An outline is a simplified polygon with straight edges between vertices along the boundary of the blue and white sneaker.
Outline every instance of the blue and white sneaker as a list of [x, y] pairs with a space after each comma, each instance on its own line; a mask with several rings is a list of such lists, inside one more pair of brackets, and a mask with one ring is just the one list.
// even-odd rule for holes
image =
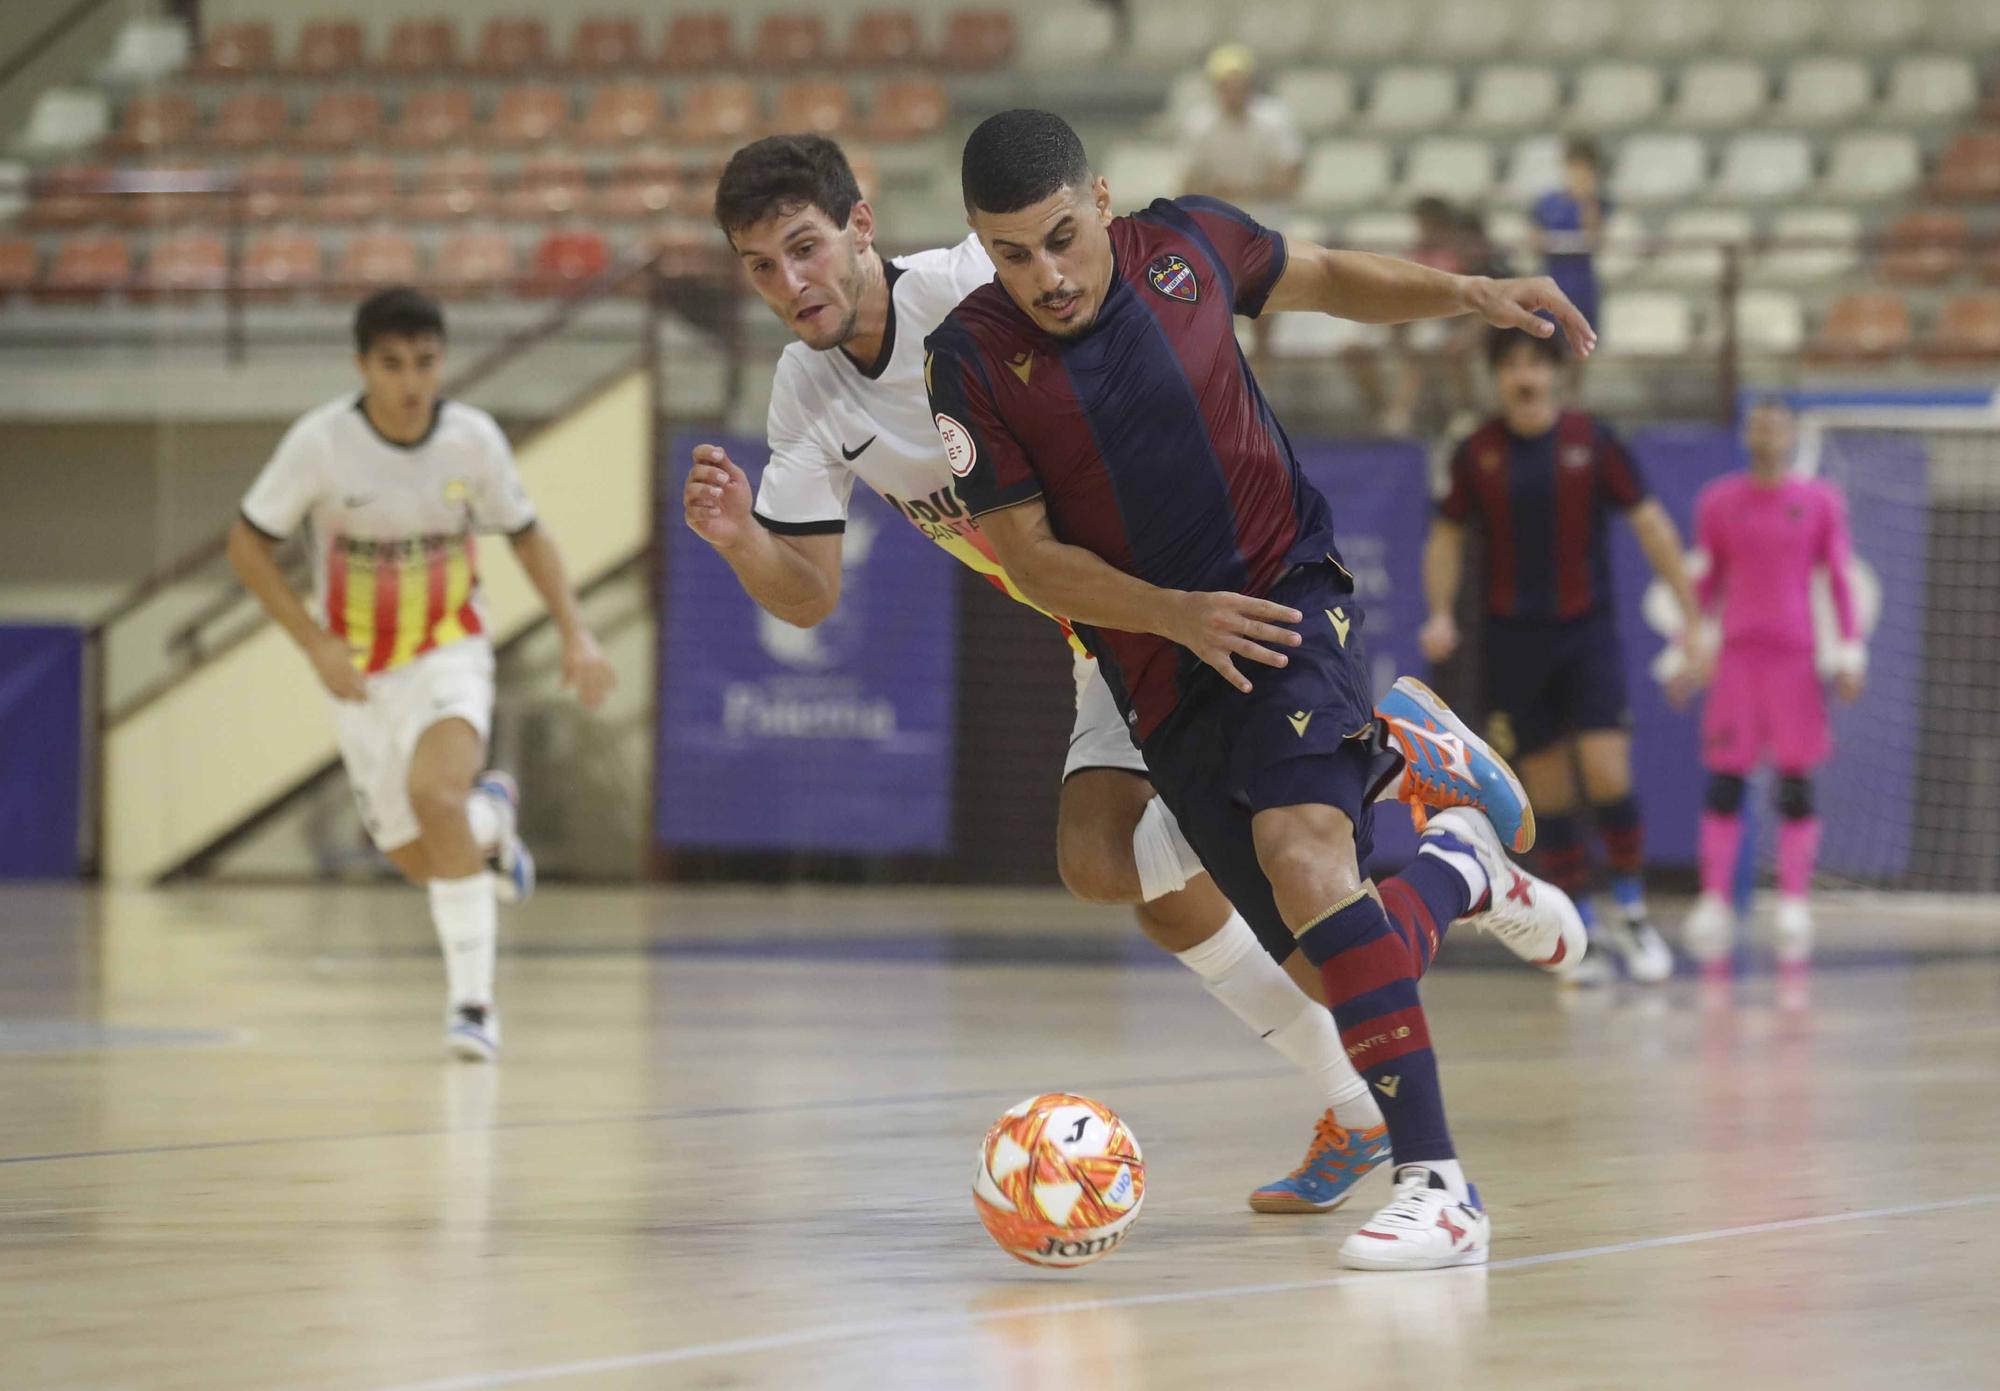
[[1535, 818], [1526, 791], [1509, 765], [1420, 680], [1402, 675], [1376, 707], [1388, 739], [1406, 760], [1402, 799], [1433, 808], [1469, 807], [1483, 813], [1503, 842], [1517, 854], [1532, 849], [1536, 835]]
[[1360, 1132], [1339, 1127], [1330, 1108], [1318, 1122], [1311, 1145], [1303, 1162], [1289, 1175], [1251, 1193], [1248, 1206], [1261, 1213], [1310, 1214], [1329, 1212], [1345, 1202], [1360, 1179], [1390, 1157], [1391, 1146], [1386, 1127], [1379, 1125]]
[[497, 1060], [500, 1049], [500, 1024], [497, 1012], [492, 1006], [467, 1005], [454, 1008], [448, 1015], [445, 1043], [447, 1053], [460, 1060], [470, 1062], [489, 1062]]
[[536, 884], [536, 868], [534, 858], [518, 834], [519, 789], [515, 779], [508, 773], [495, 769], [484, 773], [474, 785], [475, 793], [489, 797], [500, 810], [501, 829], [496, 848], [489, 862], [497, 878], [496, 889], [498, 899], [502, 904], [519, 905], [532, 897]]

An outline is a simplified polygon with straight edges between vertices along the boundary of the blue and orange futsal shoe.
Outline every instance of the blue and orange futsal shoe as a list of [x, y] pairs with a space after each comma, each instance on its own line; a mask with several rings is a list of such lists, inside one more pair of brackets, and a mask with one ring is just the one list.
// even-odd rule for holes
[[1331, 1108], [1321, 1116], [1305, 1160], [1290, 1175], [1255, 1191], [1248, 1200], [1252, 1210], [1265, 1213], [1308, 1214], [1329, 1212], [1341, 1205], [1359, 1180], [1390, 1157], [1391, 1147], [1386, 1128], [1379, 1125], [1364, 1131], [1351, 1131], [1338, 1126]]
[[1531, 849], [1536, 837], [1535, 817], [1524, 788], [1510, 766], [1423, 682], [1403, 675], [1377, 705], [1375, 713], [1383, 721], [1385, 738], [1407, 760], [1399, 798], [1429, 808], [1470, 807], [1485, 815], [1504, 845], [1519, 855]]

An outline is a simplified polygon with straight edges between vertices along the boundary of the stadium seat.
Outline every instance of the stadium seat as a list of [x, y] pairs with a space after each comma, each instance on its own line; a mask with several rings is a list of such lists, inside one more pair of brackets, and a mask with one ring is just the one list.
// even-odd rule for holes
[[656, 147], [635, 153], [607, 172], [591, 203], [593, 215], [610, 221], [638, 221], [681, 212], [692, 214], [707, 211], [693, 207], [684, 171], [670, 153]]
[[516, 260], [513, 246], [503, 234], [491, 231], [461, 232], [447, 237], [438, 247], [430, 273], [430, 281], [443, 295], [454, 296], [488, 293], [513, 283], [516, 275]]
[[1549, 68], [1511, 65], [1483, 68], [1474, 79], [1463, 121], [1470, 128], [1488, 131], [1509, 131], [1550, 126], [1554, 121], [1560, 101], [1560, 88], [1555, 72]]
[[1319, 210], [1361, 207], [1377, 202], [1391, 185], [1390, 153], [1387, 144], [1366, 138], [1318, 141], [1308, 151], [1296, 200], [1304, 207]]
[[1529, 218], [1519, 211], [1505, 208], [1489, 208], [1484, 215], [1484, 226], [1489, 241], [1502, 255], [1516, 274], [1539, 269], [1539, 264], [1532, 252], [1533, 231]]
[[459, 45], [457, 28], [450, 20], [432, 17], [423, 19], [404, 19], [395, 25], [381, 59], [381, 66], [387, 71], [417, 75], [434, 75], [456, 69], [459, 65]]
[[1185, 187], [1186, 156], [1177, 142], [1127, 141], [1113, 143], [1105, 160], [1103, 174], [1109, 185], [1114, 206], [1120, 210], [1142, 208], [1157, 198], [1171, 198], [1179, 195]]
[[1348, 220], [1341, 230], [1341, 244], [1355, 248], [1387, 254], [1405, 255], [1417, 245], [1418, 229], [1416, 219], [1411, 214], [1399, 211], [1383, 211], [1358, 215]]
[[853, 119], [853, 102], [847, 87], [840, 82], [825, 80], [806, 80], [787, 83], [777, 91], [774, 102], [772, 124], [775, 129], [790, 132], [806, 131], [826, 135], [835, 135], [841, 132]]
[[2000, 241], [1991, 244], [1975, 258], [1981, 280], [1989, 284], [2000, 284]]
[[1666, 204], [1692, 197], [1700, 190], [1706, 177], [1707, 157], [1701, 141], [1690, 134], [1644, 134], [1629, 138], [1620, 149], [1609, 181], [1614, 199], [1637, 206]]
[[1746, 353], [1790, 357], [1798, 353], [1805, 340], [1805, 319], [1803, 307], [1796, 296], [1782, 291], [1752, 290], [1741, 293], [1735, 301], [1734, 316], [1739, 348]]
[[107, 166], [72, 164], [47, 169], [33, 188], [31, 201], [20, 217], [24, 226], [42, 229], [76, 228], [107, 219], [114, 205], [114, 197], [100, 186], [115, 172]]
[[474, 106], [471, 91], [461, 87], [420, 89], [406, 99], [395, 121], [386, 132], [386, 143], [393, 147], [406, 150], [431, 149], [463, 142], [471, 137], [474, 121]]
[[154, 240], [146, 262], [135, 279], [135, 297], [183, 296], [225, 288], [228, 281], [227, 251], [221, 237], [210, 231], [187, 230]]
[[982, 71], [1004, 66], [1013, 60], [1016, 41], [1014, 16], [1006, 10], [957, 11], [949, 19], [938, 52], [938, 61], [944, 68], [955, 71]]
[[1428, 33], [1426, 5], [1420, 0], [1408, 0], [1404, 3], [1370, 5], [1346, 4], [1327, 7], [1330, 11], [1321, 48], [1329, 56], [1349, 65], [1364, 67], [1400, 58], [1411, 50], [1420, 34]]
[[11, 297], [31, 289], [38, 280], [40, 266], [39, 252], [34, 238], [21, 236], [0, 236], [0, 297]]
[[281, 298], [318, 287], [322, 277], [324, 258], [319, 242], [309, 234], [293, 229], [275, 229], [255, 234], [246, 240], [241, 264], [240, 282], [246, 295], [261, 299]]
[[337, 161], [328, 170], [321, 191], [311, 204], [311, 214], [317, 221], [350, 223], [369, 221], [383, 216], [391, 210], [398, 193], [398, 171], [395, 164], [379, 155], [359, 153]]
[[328, 151], [346, 150], [378, 142], [382, 131], [382, 111], [380, 99], [374, 91], [366, 88], [332, 88], [322, 93], [308, 110], [297, 132], [296, 139], [303, 147]]
[[302, 28], [292, 57], [291, 70], [303, 76], [319, 78], [344, 77], [363, 67], [365, 55], [363, 31], [359, 23], [343, 20], [308, 21]]
[[[1488, 62], [1514, 49], [1525, 14], [1521, 0], [1435, 0], [1423, 50], [1425, 58], [1458, 63]], [[1534, 56], [1531, 44], [1528, 56]]]
[[1526, 21], [1525, 32], [1534, 35], [1533, 44], [1523, 50], [1539, 58], [1562, 60], [1580, 60], [1596, 57], [1609, 48], [1620, 20], [1620, 8], [1600, 0], [1535, 0]]
[[1674, 124], [1689, 129], [1716, 129], [1752, 125], [1768, 99], [1768, 81], [1764, 69], [1756, 63], [1739, 60], [1709, 60], [1690, 65], [1680, 76], [1677, 93], [1667, 118]]
[[234, 150], [260, 150], [281, 142], [288, 133], [289, 116], [283, 95], [275, 91], [258, 90], [235, 93], [225, 99], [202, 134], [207, 143], [218, 148]]
[[1779, 105], [1772, 118], [1777, 125], [1819, 127], [1844, 125], [1859, 119], [1873, 100], [1873, 82], [1868, 69], [1859, 60], [1847, 58], [1804, 58], [1785, 71]]
[[1650, 65], [1619, 62], [1595, 63], [1578, 74], [1565, 120], [1572, 128], [1594, 131], [1620, 129], [1655, 119], [1662, 105], [1663, 83], [1659, 71]]
[[1731, 250], [1737, 253], [1739, 270], [1744, 266], [1741, 257], [1753, 238], [1753, 225], [1749, 214], [1733, 209], [1689, 209], [1671, 214], [1661, 226], [1661, 247], [1647, 268], [1647, 279], [1663, 284], [1691, 288], [1712, 288], [1722, 283]]
[[1652, 250], [1652, 236], [1639, 214], [1628, 209], [1617, 209], [1606, 218], [1601, 229], [1599, 250], [1594, 261], [1599, 279], [1607, 285], [1625, 284], [1639, 278], [1647, 266]]
[[1756, 2], [1732, 5], [1724, 19], [1723, 28], [1724, 47], [1727, 51], [1762, 56], [1784, 56], [1806, 50], [1820, 32], [1824, 19], [1824, 0], [1756, 0]]
[[1882, 113], [1886, 120], [1912, 124], [1942, 124], [1960, 121], [1978, 105], [1979, 79], [1972, 60], [1959, 56], [1906, 57], [1898, 61], [1891, 71]]
[[748, 56], [752, 65], [771, 72], [794, 73], [801, 69], [824, 66], [829, 56], [824, 23], [818, 15], [803, 13], [780, 13], [766, 16], [756, 29]]
[[1932, 0], [1933, 22], [1937, 38], [1958, 52], [1976, 54], [1989, 52], [2000, 47], [2000, 7], [1987, 0]]
[[599, 87], [593, 92], [590, 103], [576, 132], [576, 138], [586, 145], [605, 146], [632, 143], [657, 136], [664, 126], [664, 111], [659, 89], [647, 82], [622, 82]]
[[598, 234], [585, 230], [564, 230], [548, 233], [536, 247], [530, 267], [529, 282], [524, 288], [535, 293], [560, 294], [604, 271], [610, 264], [610, 253], [605, 240]]
[[1228, 26], [1233, 40], [1250, 48], [1266, 71], [1277, 72], [1322, 58], [1321, 43], [1324, 15], [1328, 7], [1318, 0], [1249, 0], [1234, 7]]
[[1028, 71], [1072, 73], [1100, 66], [1109, 59], [1117, 40], [1117, 18], [1108, 6], [1048, 6], [1022, 12], [1020, 68]]
[[541, 71], [552, 66], [553, 58], [546, 25], [541, 19], [528, 17], [497, 17], [488, 20], [483, 28], [470, 65], [471, 70], [486, 75], [514, 77]]
[[1646, 291], [1626, 291], [1609, 294], [1604, 301], [1600, 329], [1600, 351], [1622, 356], [1667, 357], [1686, 355], [1695, 342], [1693, 312], [1687, 300], [1677, 293]]
[[699, 84], [687, 90], [675, 127], [677, 141], [689, 144], [736, 144], [751, 137], [761, 122], [756, 92], [748, 81], [729, 79]]
[[935, 135], [943, 129], [949, 113], [949, 98], [943, 83], [927, 78], [910, 78], [885, 82], [877, 90], [864, 128], [870, 139], [888, 142], [920, 139]]
[[1751, 274], [1758, 279], [1790, 283], [1832, 279], [1849, 271], [1859, 261], [1860, 217], [1848, 210], [1810, 208], [1785, 210], [1776, 216], [1768, 231], [1768, 244], [1752, 264]]
[[487, 141], [499, 145], [535, 145], [563, 138], [567, 133], [569, 121], [568, 96], [565, 88], [550, 85], [533, 84], [510, 87], [503, 91], [482, 133]]
[[1900, 355], [1908, 349], [1913, 334], [1908, 306], [1899, 295], [1881, 292], [1863, 292], [1844, 295], [1830, 305], [1808, 349], [1808, 357], [1824, 361], [1855, 361], [1878, 360]]
[[1640, 3], [1626, 8], [1618, 36], [1618, 49], [1633, 56], [1655, 59], [1683, 57], [1705, 51], [1714, 43], [1721, 25], [1722, 7], [1719, 0], [1674, 0], [1670, 3]]
[[298, 159], [280, 155], [267, 155], [254, 158], [240, 169], [243, 215], [251, 221], [264, 223], [287, 220], [298, 215], [304, 206], [306, 179], [303, 165]]
[[600, 16], [582, 17], [574, 31], [565, 59], [565, 66], [572, 71], [589, 74], [612, 73], [636, 69], [645, 65], [644, 43], [639, 21], [631, 16]]
[[1898, 217], [1881, 232], [1880, 268], [1885, 281], [1901, 284], [1938, 284], [1953, 278], [1967, 263], [1971, 228], [1963, 215], [1941, 211], [1914, 211]]
[[485, 156], [459, 151], [433, 159], [419, 170], [404, 201], [405, 215], [419, 220], [444, 221], [483, 215], [490, 210], [494, 196], [491, 170]]
[[1351, 347], [1374, 346], [1383, 340], [1385, 331], [1377, 327], [1322, 314], [1285, 313], [1271, 316], [1269, 347], [1273, 356], [1282, 359], [1323, 359], [1332, 357]]
[[2000, 130], [1968, 130], [1959, 135], [1943, 153], [1932, 182], [1933, 196], [1950, 201], [1986, 201], [2000, 198]]
[[1344, 72], [1336, 68], [1292, 68], [1279, 74], [1273, 85], [1273, 95], [1291, 114], [1302, 134], [1309, 137], [1330, 133], [1348, 124], [1354, 111], [1354, 92], [1352, 83]]
[[218, 178], [219, 172], [201, 161], [179, 158], [163, 160], [148, 160], [144, 175], [159, 180], [188, 175], [189, 186], [180, 188], [155, 187], [120, 199], [121, 222], [126, 227], [143, 230], [178, 226], [189, 223], [221, 221], [227, 216], [228, 206], [226, 199], [214, 193], [196, 190]]
[[847, 66], [872, 69], [914, 67], [924, 59], [922, 36], [917, 16], [906, 10], [877, 10], [858, 13], [849, 35], [844, 60]]
[[1726, 202], [1772, 202], [1794, 198], [1812, 184], [1811, 149], [1803, 138], [1793, 134], [1753, 134], [1734, 137], [1725, 147], [1711, 195]]
[[70, 236], [60, 243], [37, 289], [37, 297], [52, 300], [93, 300], [125, 289], [133, 279], [134, 260], [131, 242], [123, 235], [101, 232], [84, 232]]
[[1173, 72], [1199, 65], [1220, 36], [1217, 7], [1203, 0], [1149, 0], [1149, 4], [1132, 7], [1120, 55], [1125, 63], [1149, 71]]
[[48, 88], [36, 97], [22, 131], [12, 144], [15, 152], [32, 158], [77, 152], [103, 141], [110, 129], [110, 103], [103, 93], [86, 89]]
[[1951, 298], [1941, 308], [1931, 332], [1920, 348], [1921, 356], [1941, 364], [1986, 362], [2000, 357], [2000, 293], [1972, 293]]
[[1858, 132], [1841, 135], [1833, 146], [1821, 188], [1823, 197], [1842, 202], [1868, 202], [1899, 197], [1916, 186], [1921, 174], [1919, 147], [1914, 139], [1901, 133]]
[[420, 268], [418, 249], [411, 238], [395, 230], [379, 229], [353, 236], [343, 249], [325, 293], [334, 298], [355, 297], [378, 289], [418, 283]]
[[1875, 54], [1894, 54], [1915, 43], [1925, 27], [1927, 16], [1924, 0], [1835, 0], [1829, 6], [1828, 22], [1822, 35], [1823, 41], [1847, 50]]
[[502, 212], [513, 219], [530, 220], [564, 216], [581, 211], [590, 196], [587, 173], [581, 162], [572, 156], [556, 154], [539, 156], [525, 161], [501, 200]]
[[128, 102], [120, 116], [118, 126], [108, 140], [108, 148], [123, 155], [149, 154], [190, 144], [197, 121], [197, 111], [192, 97], [186, 92], [167, 91], [137, 95]]
[[1413, 197], [1430, 194], [1454, 200], [1478, 201], [1484, 198], [1494, 182], [1493, 153], [1485, 140], [1447, 137], [1431, 137], [1418, 141], [1409, 151], [1401, 185], [1402, 192]]
[[212, 28], [191, 65], [192, 71], [203, 76], [236, 76], [268, 72], [276, 66], [273, 30], [269, 23], [258, 20], [218, 24]]
[[1530, 205], [1543, 194], [1563, 186], [1563, 141], [1560, 136], [1541, 134], [1525, 137], [1514, 145], [1507, 159], [1505, 176], [1499, 192], [1507, 201], [1524, 206]]
[[1385, 69], [1377, 76], [1370, 89], [1364, 123], [1375, 131], [1401, 133], [1427, 130], [1450, 121], [1458, 104], [1457, 78], [1450, 70], [1439, 67], [1403, 67]]
[[684, 72], [707, 72], [734, 66], [738, 61], [732, 17], [726, 13], [679, 13], [668, 22], [661, 53], [662, 62], [668, 69]]
[[187, 26], [178, 19], [138, 17], [127, 20], [115, 36], [111, 53], [96, 74], [101, 81], [121, 87], [136, 87], [157, 83], [188, 66], [193, 49]]

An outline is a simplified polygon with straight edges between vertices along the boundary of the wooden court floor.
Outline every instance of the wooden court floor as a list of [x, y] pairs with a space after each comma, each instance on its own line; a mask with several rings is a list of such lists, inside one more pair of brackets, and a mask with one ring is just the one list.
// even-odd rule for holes
[[[1568, 992], [1455, 938], [1426, 989], [1460, 1150], [1495, 1216], [1495, 1259], [1487, 1269], [1389, 1277], [1340, 1271], [1334, 1249], [1387, 1192], [1372, 1176], [1349, 1209], [1321, 1218], [1256, 1217], [1243, 1195], [1297, 1162], [1317, 1103], [1184, 972], [1149, 955], [1120, 917], [1047, 895], [808, 890], [764, 893], [549, 890], [510, 924], [501, 980], [507, 1056], [497, 1069], [446, 1063], [439, 1048], [439, 972], [417, 895], [392, 889], [201, 888], [129, 894], [30, 888], [0, 892], [0, 1387], [481, 1391], [485, 1388], [812, 1388], [1151, 1391], [1209, 1388], [2000, 1387], [2000, 915], [1992, 904], [1858, 899], [1828, 910], [1822, 961], [1805, 987], [1785, 990], [1765, 971], [1649, 991]], [[1150, 1163], [1146, 1209], [1123, 1250], [1083, 1272], [1047, 1275], [1013, 1263], [988, 1244], [966, 1196], [977, 1138], [1019, 1096], [1053, 1088], [1096, 1095], [1129, 1119]]]

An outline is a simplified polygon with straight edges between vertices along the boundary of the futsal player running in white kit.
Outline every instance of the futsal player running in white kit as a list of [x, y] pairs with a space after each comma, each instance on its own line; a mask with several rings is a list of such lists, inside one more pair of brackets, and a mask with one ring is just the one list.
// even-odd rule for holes
[[[589, 709], [599, 705], [614, 683], [613, 673], [581, 615], [558, 550], [521, 485], [507, 439], [490, 414], [438, 396], [446, 328], [437, 301], [415, 290], [393, 287], [368, 298], [356, 311], [354, 335], [363, 389], [311, 410], [292, 426], [242, 502], [227, 550], [237, 576], [302, 650], [330, 697], [339, 748], [365, 826], [373, 842], [411, 883], [425, 887], [447, 974], [446, 1048], [457, 1057], [480, 1062], [497, 1056], [501, 1033], [494, 995], [498, 900], [519, 902], [534, 888], [534, 862], [517, 834], [518, 790], [505, 772], [482, 771], [492, 714], [494, 659], [476, 573], [475, 532], [502, 532], [561, 632], [563, 680]], [[310, 608], [292, 589], [274, 556], [275, 547], [305, 525], [315, 585]]]

